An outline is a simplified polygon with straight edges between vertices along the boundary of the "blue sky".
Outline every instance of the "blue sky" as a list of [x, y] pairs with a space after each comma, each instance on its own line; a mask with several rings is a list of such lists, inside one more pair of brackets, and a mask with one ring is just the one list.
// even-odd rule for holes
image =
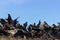
[[57, 22], [60, 22], [60, 0], [0, 0], [0, 18], [7, 18], [8, 13], [10, 13], [13, 19], [14, 19], [19, 16], [21, 17], [17, 20], [21, 23], [21, 24], [27, 21], [29, 25], [30, 24], [35, 22], [38, 23], [39, 20], [44, 21], [46, 21], [49, 25], [50, 23], [50, 25], [54, 23], [57, 24]]

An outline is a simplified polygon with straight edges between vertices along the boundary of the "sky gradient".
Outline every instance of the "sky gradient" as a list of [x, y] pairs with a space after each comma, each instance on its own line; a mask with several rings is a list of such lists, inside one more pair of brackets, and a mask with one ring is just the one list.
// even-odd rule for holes
[[38, 23], [39, 20], [44, 21], [46, 21], [49, 25], [50, 23], [50, 25], [54, 23], [55, 24], [57, 24], [57, 22], [60, 22], [60, 0], [12, 0], [14, 1], [10, 0], [0, 0], [0, 18], [7, 18], [8, 13], [10, 13], [13, 19], [15, 19], [15, 18], [20, 16], [19, 20], [18, 18], [19, 23], [21, 23], [21, 24], [27, 21], [29, 25], [30, 24], [33, 24], [34, 22]]

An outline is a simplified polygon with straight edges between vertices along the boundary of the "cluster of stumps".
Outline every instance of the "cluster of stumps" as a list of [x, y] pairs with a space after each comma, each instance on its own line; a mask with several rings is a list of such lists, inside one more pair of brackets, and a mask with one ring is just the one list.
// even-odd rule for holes
[[[48, 25], [47, 22], [43, 21], [45, 22], [38, 21], [40, 22], [37, 24], [36, 23], [32, 24], [28, 25], [27, 22], [26, 22], [23, 24], [22, 25], [18, 23], [17, 19], [19, 18], [17, 18], [13, 20], [10, 15], [11, 14], [8, 14], [8, 18], [6, 19], [0, 18], [0, 36], [4, 35], [5, 36], [20, 37], [21, 38], [27, 37], [25, 38], [39, 38], [43, 36], [45, 33], [46, 35], [47, 36], [54, 39], [55, 38], [56, 38], [60, 39], [60, 23], [57, 24], [59, 25], [52, 24], [52, 26]], [[28, 26], [28, 28], [26, 30], [27, 24]]]

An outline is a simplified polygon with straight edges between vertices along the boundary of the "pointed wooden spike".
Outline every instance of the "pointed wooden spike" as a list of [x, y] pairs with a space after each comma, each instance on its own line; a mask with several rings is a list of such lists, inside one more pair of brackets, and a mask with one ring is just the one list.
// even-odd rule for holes
[[40, 19], [39, 21], [39, 25], [41, 23]]
[[13, 26], [17, 26], [15, 25], [19, 22], [16, 20], [20, 17], [17, 17], [17, 18], [13, 20]]
[[12, 19], [9, 13], [8, 15], [8, 19], [7, 20], [10, 25], [12, 23]]
[[24, 25], [23, 23], [25, 30], [27, 26], [27, 22], [25, 22]]
[[45, 22], [44, 20], [44, 24], [47, 24], [46, 20]]
[[4, 24], [7, 22], [3, 19], [0, 19], [0, 23], [4, 26]]
[[17, 19], [13, 19], [16, 20], [20, 17], [15, 18]]
[[23, 25], [27, 26], [27, 22], [26, 21]]
[[36, 23], [34, 23], [34, 26], [36, 26]]
[[11, 19], [10, 13], [9, 15], [8, 13], [8, 18], [5, 20]]
[[40, 19], [38, 25], [37, 23], [37, 28], [39, 28], [41, 23]]

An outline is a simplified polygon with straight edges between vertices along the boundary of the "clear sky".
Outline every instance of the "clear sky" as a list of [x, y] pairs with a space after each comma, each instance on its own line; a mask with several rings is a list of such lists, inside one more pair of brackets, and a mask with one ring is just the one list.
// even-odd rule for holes
[[53, 23], [57, 24], [57, 22], [60, 22], [60, 0], [0, 0], [0, 18], [7, 18], [8, 13], [10, 13], [13, 19], [14, 19], [19, 16], [21, 17], [17, 20], [21, 23], [21, 24], [27, 21], [29, 25], [30, 24], [35, 22], [38, 23], [39, 20], [44, 21], [45, 21], [49, 24], [53, 24]]

